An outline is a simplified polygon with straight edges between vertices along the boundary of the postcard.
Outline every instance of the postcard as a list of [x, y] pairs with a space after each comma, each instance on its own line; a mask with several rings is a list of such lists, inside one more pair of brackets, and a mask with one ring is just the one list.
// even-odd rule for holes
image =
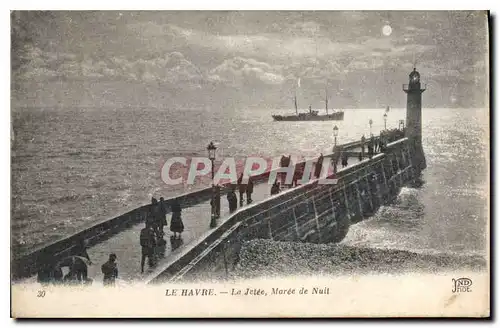
[[121, 11], [11, 11], [11, 316], [17, 318], [271, 318], [490, 317], [489, 11]]

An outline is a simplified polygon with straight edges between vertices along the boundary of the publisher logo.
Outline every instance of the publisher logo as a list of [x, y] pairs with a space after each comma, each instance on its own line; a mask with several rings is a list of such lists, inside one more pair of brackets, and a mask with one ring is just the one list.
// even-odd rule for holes
[[471, 291], [472, 280], [468, 278], [460, 278], [456, 279], [452, 279], [453, 287], [453, 288], [452, 292], [455, 293], [467, 292], [471, 292], [472, 290]]

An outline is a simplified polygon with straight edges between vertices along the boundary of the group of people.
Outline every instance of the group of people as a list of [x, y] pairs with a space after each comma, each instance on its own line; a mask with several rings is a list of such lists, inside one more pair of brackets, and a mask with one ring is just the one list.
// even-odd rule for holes
[[[70, 250], [68, 256], [56, 261], [47, 260], [40, 268], [38, 272], [38, 281], [43, 284], [51, 283], [56, 284], [72, 284], [89, 285], [93, 283], [92, 279], [88, 277], [88, 267], [92, 262], [87, 251], [88, 247], [88, 241], [81, 237]], [[153, 198], [146, 217], [145, 228], [141, 230], [140, 237], [140, 244], [142, 248], [141, 257], [141, 273], [143, 273], [146, 257], [150, 266], [155, 266], [158, 255], [164, 254], [166, 243], [164, 239], [164, 227], [167, 226], [167, 206], [162, 196], [159, 201]], [[172, 218], [170, 224], [170, 231], [174, 233], [171, 237], [172, 249], [179, 247], [182, 242], [181, 235], [184, 230], [184, 225], [181, 216], [182, 209], [178, 201], [174, 200], [171, 206]], [[103, 286], [114, 286], [118, 275], [117, 255], [114, 253], [110, 253], [107, 261], [101, 267], [101, 271], [103, 275]], [[67, 268], [67, 273], [64, 274], [63, 268]]]
[[[243, 182], [244, 173], [241, 173], [237, 181], [237, 184], [231, 184], [227, 193], [227, 198], [230, 214], [236, 211], [238, 207], [238, 201], [237, 190], [239, 193], [239, 203], [240, 207], [244, 205], [246, 199], [246, 204], [250, 204], [253, 202], [252, 195], [254, 191], [254, 178], [250, 177], [249, 176], [247, 184]], [[294, 187], [298, 185], [298, 180], [302, 178], [303, 173], [305, 169], [305, 163], [300, 163], [295, 166], [293, 178], [291, 184], [286, 184], [286, 173], [281, 171], [271, 187], [270, 194], [273, 195], [280, 193], [282, 186]], [[220, 217], [220, 186], [215, 186], [214, 197], [211, 202], [211, 204], [214, 208], [215, 216]], [[314, 176], [318, 179], [321, 173], [324, 156], [321, 153], [315, 165]], [[291, 162], [291, 155], [287, 156], [283, 155], [280, 161], [280, 167], [288, 167]]]
[[[304, 171], [305, 167], [305, 163], [300, 163], [296, 165], [295, 164], [293, 177], [291, 183], [292, 184], [287, 184], [286, 181], [287, 173], [285, 172], [280, 172], [279, 176], [281, 181], [281, 186], [291, 187], [299, 185], [298, 184], [298, 180], [302, 178]], [[287, 156], [283, 155], [280, 160], [280, 166], [281, 168], [288, 167], [292, 164], [291, 157], [291, 155]], [[279, 182], [275, 182], [276, 185]]]
[[[141, 273], [143, 273], [146, 258], [150, 267], [154, 266], [156, 263], [158, 255], [164, 254], [165, 246], [166, 246], [164, 227], [168, 225], [166, 216], [167, 214], [167, 206], [163, 197], [161, 197], [159, 201], [154, 198], [152, 200], [150, 208], [146, 218], [145, 226], [140, 233], [141, 259]], [[170, 226], [170, 231], [174, 233], [171, 237], [171, 242], [174, 244], [178, 244], [172, 240], [181, 240], [181, 235], [184, 230], [184, 226], [181, 215], [182, 209], [179, 202], [174, 199], [170, 207], [171, 207], [172, 216]]]
[[[279, 176], [281, 181], [281, 185], [278, 181], [275, 181], [271, 189], [271, 195], [279, 193], [280, 186], [291, 187], [297, 186], [299, 180], [303, 179], [305, 171], [306, 161], [302, 161], [294, 166], [294, 171], [292, 180], [290, 185], [286, 183], [287, 172], [280, 172]], [[324, 157], [322, 153], [321, 153], [314, 165], [314, 177], [319, 178], [321, 173]], [[288, 156], [282, 155], [280, 162], [280, 167], [289, 167], [292, 163], [291, 159], [291, 155]]]
[[362, 136], [361, 141], [361, 148], [362, 150], [359, 156], [360, 160], [364, 157], [365, 149], [365, 144], [367, 147], [367, 154], [370, 159], [372, 158], [374, 154], [379, 153], [385, 151], [388, 143], [392, 142], [404, 137], [404, 130], [395, 129], [391, 130], [387, 130], [381, 131], [380, 136], [377, 141], [372, 134], [368, 143], [367, 143], [364, 135]]
[[[51, 283], [56, 284], [85, 285], [89, 285], [93, 283], [92, 279], [88, 277], [88, 266], [93, 264], [87, 252], [88, 243], [85, 239], [81, 238], [76, 245], [71, 248], [69, 255], [61, 259], [55, 263], [48, 261], [44, 264], [43, 264], [38, 272], [38, 281], [43, 284]], [[103, 286], [110, 286], [115, 284], [115, 280], [118, 276], [118, 270], [116, 261], [117, 257], [115, 253], [109, 255], [108, 261], [101, 266], [101, 270], [103, 274]], [[63, 268], [67, 268], [67, 273], [63, 274]]]
[[[229, 186], [229, 190], [227, 194], [227, 199], [229, 207], [229, 212], [231, 213], [235, 212], [238, 206], [238, 197], [236, 193], [238, 189], [239, 195], [239, 204], [241, 208], [244, 204], [246, 195], [246, 203], [249, 204], [253, 203], [252, 196], [254, 189], [254, 181], [251, 176], [245, 184], [243, 180], [244, 176], [242, 172], [237, 180], [237, 184], [232, 184]], [[216, 202], [215, 211], [218, 217], [220, 217], [220, 188], [218, 185], [215, 195]]]
[[359, 156], [360, 161], [364, 158], [365, 154], [365, 144], [367, 147], [367, 154], [370, 159], [372, 158], [375, 153], [383, 151], [384, 147], [384, 142], [382, 137], [381, 137], [377, 140], [375, 140], [375, 138], [372, 134], [369, 141], [368, 144], [364, 135], [363, 135], [361, 139], [361, 152]]

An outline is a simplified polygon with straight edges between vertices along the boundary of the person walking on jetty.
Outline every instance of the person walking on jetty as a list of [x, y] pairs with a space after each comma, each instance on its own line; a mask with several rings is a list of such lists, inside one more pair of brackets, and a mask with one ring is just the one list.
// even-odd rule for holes
[[215, 188], [215, 205], [214, 207], [216, 218], [220, 218], [221, 200], [221, 187], [218, 185], [216, 185]]
[[[88, 247], [88, 243], [85, 239], [81, 238], [78, 242], [76, 246], [72, 249], [70, 256], [74, 256], [83, 258], [87, 260], [89, 265], [93, 264], [92, 263], [92, 262], [87, 251]], [[75, 273], [79, 281], [87, 281], [88, 271], [87, 265], [77, 265], [78, 269]]]
[[276, 179], [273, 184], [271, 188], [271, 195], [274, 195], [279, 193], [280, 191], [280, 182], [279, 184], [278, 179]]
[[104, 276], [103, 279], [103, 285], [106, 286], [114, 286], [115, 284], [115, 280], [118, 276], [118, 270], [116, 261], [117, 257], [116, 254], [112, 253], [109, 257], [108, 261], [104, 263], [101, 267], [101, 270]]
[[378, 152], [377, 151], [377, 147], [376, 147], [377, 145], [375, 139], [373, 135], [371, 135], [370, 143], [372, 147], [374, 153]]
[[176, 200], [175, 199], [171, 207], [172, 215], [170, 227], [170, 231], [174, 233], [174, 238], [176, 238], [178, 233], [178, 238], [181, 238], [181, 234], [184, 230], [184, 227], [181, 215], [182, 210], [180, 205], [178, 201]]
[[298, 181], [303, 178], [305, 170], [305, 161], [302, 161], [295, 165], [295, 168], [292, 183], [292, 187], [297, 186], [298, 186]]
[[248, 187], [244, 184], [243, 183], [243, 174], [242, 172], [237, 181], [239, 192], [239, 199], [240, 207], [242, 207], [244, 202], [244, 198], [243, 198], [246, 191], [246, 187]]
[[38, 282], [43, 285], [51, 283], [57, 283], [61, 281], [63, 277], [63, 273], [61, 269], [56, 267], [56, 263], [53, 262], [53, 259], [45, 259], [49, 261], [42, 263], [41, 263], [40, 267], [37, 273], [37, 282]]
[[[282, 156], [280, 160], [280, 166], [281, 168], [290, 166], [291, 160], [291, 155], [287, 156], [283, 155]], [[281, 181], [281, 185], [285, 185], [287, 173], [285, 172], [280, 172], [278, 173]]]
[[56, 265], [56, 271], [62, 275], [62, 267], [68, 267], [68, 272], [62, 279], [62, 283], [75, 284], [79, 284], [90, 285], [93, 280], [87, 277], [87, 273], [88, 269], [87, 266], [89, 262], [88, 259], [81, 256], [76, 256], [75, 255], [66, 257], [59, 261]]
[[315, 177], [318, 178], [319, 178], [321, 173], [324, 157], [322, 153], [320, 153], [320, 155], [316, 163], [315, 170]]
[[211, 208], [212, 206], [214, 210], [214, 214], [215, 218], [220, 218], [220, 214], [221, 198], [220, 186], [218, 184], [217, 186], [213, 186], [213, 197], [210, 202]]
[[83, 238], [81, 238], [73, 249], [71, 253], [71, 256], [78, 256], [86, 258], [89, 262], [89, 264], [92, 264], [92, 261], [91, 261], [87, 251], [88, 247], [88, 241]]
[[229, 212], [232, 213], [236, 211], [238, 204], [237, 196], [236, 195], [235, 190], [235, 186], [232, 185], [230, 191], [228, 192], [227, 197], [229, 208]]
[[365, 151], [365, 147], [366, 139], [364, 135], [364, 133], [361, 138], [361, 155], [363, 159], [364, 157]]
[[160, 224], [159, 225], [160, 219], [160, 209], [159, 204], [157, 199], [153, 197], [152, 202], [149, 209], [147, 218], [146, 219], [146, 223], [149, 223], [153, 229], [156, 235], [160, 236], [160, 232], [159, 228]]
[[346, 152], [345, 151], [342, 155], [342, 167], [344, 168], [348, 166], [348, 153]]
[[386, 140], [386, 136], [384, 135], [382, 135], [379, 140], [379, 150], [380, 152], [384, 152], [385, 150]]
[[331, 160], [333, 164], [333, 169], [334, 173], [338, 173], [337, 172], [338, 163], [340, 156], [339, 148], [337, 147], [333, 147], [332, 152], [333, 153], [331, 159]]
[[166, 217], [167, 213], [167, 206], [163, 197], [160, 197], [159, 205], [160, 211], [159, 210], [160, 213], [159, 228], [161, 236], [165, 235], [164, 234], [164, 226], [166, 226], [168, 225]]
[[146, 222], [146, 227], [141, 230], [140, 235], [140, 244], [142, 248], [141, 265], [141, 273], [144, 273], [144, 269], [145, 259], [148, 258], [148, 263], [151, 268], [155, 263], [154, 254], [154, 250], [156, 246], [156, 234], [152, 225], [150, 222]]
[[368, 156], [370, 160], [373, 157], [374, 151], [373, 147], [371, 143], [369, 143], [368, 146]]
[[247, 204], [251, 204], [253, 201], [251, 197], [251, 194], [252, 196], [254, 186], [253, 179], [252, 177], [249, 177], [248, 183], [246, 187], [246, 192]]

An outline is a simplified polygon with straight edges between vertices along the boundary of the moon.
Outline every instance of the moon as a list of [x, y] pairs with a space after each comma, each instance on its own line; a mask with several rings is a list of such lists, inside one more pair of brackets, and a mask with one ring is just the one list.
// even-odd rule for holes
[[392, 29], [390, 25], [385, 25], [384, 27], [383, 25], [382, 31], [383, 35], [388, 36], [390, 36], [392, 32]]

